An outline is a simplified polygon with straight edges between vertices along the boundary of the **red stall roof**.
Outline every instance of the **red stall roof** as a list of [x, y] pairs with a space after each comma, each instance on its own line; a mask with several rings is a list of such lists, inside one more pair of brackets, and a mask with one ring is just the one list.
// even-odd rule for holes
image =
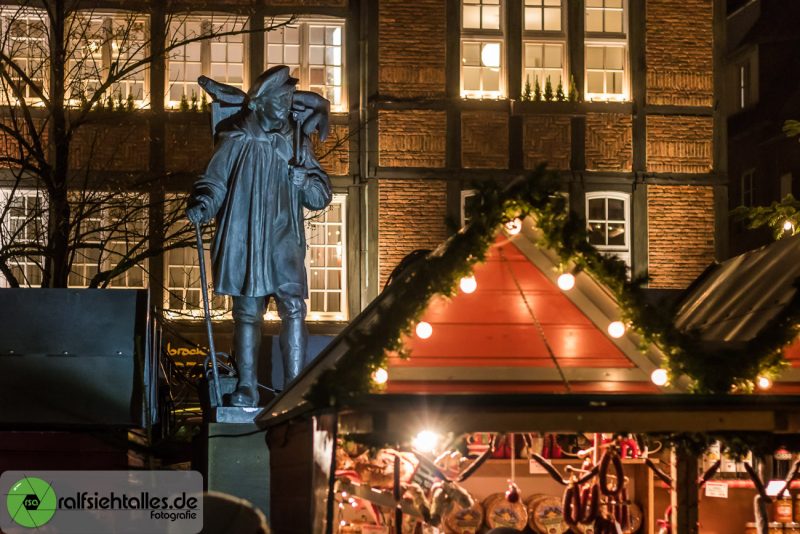
[[659, 391], [648, 378], [659, 358], [655, 350], [647, 357], [636, 348], [637, 341], [628, 336], [618, 339], [610, 338], [606, 327], [619, 316], [618, 308], [606, 291], [587, 275], [578, 274], [574, 289], [562, 291], [555, 282], [559, 272], [554, 258], [534, 245], [533, 228], [515, 237], [499, 235], [487, 255], [486, 261], [473, 269], [478, 288], [472, 293], [459, 292], [454, 298], [436, 297], [429, 304], [421, 319], [432, 326], [433, 334], [425, 340], [414, 334], [404, 341], [412, 356], [408, 360], [390, 356], [388, 392], [538, 392], [626, 393]]

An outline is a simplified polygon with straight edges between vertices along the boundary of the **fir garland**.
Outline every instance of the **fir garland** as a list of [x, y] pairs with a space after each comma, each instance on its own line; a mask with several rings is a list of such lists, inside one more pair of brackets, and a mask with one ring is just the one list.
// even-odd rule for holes
[[563, 263], [585, 271], [610, 290], [620, 306], [623, 320], [640, 335], [643, 344], [656, 343], [667, 357], [665, 364], [673, 380], [685, 374], [692, 378], [691, 390], [701, 393], [728, 393], [732, 391], [752, 391], [757, 375], [775, 375], [784, 364], [780, 349], [795, 338], [800, 320], [800, 290], [784, 317], [766, 329], [743, 350], [723, 350], [711, 353], [702, 351], [699, 339], [694, 335], [680, 332], [674, 327], [670, 310], [655, 307], [646, 302], [642, 288], [646, 278], [627, 280], [625, 263], [617, 258], [603, 255], [588, 242], [586, 225], [582, 218], [568, 211], [564, 197], [559, 194], [559, 177], [542, 166], [528, 176], [514, 181], [505, 187], [492, 182], [479, 186], [479, 201], [467, 227], [454, 234], [436, 250], [404, 271], [392, 284], [396, 298], [378, 311], [378, 317], [366, 329], [357, 329], [348, 336], [349, 349], [334, 368], [325, 371], [305, 397], [316, 407], [345, 404], [348, 399], [376, 389], [370, 377], [374, 371], [385, 366], [388, 352], [406, 356], [403, 341], [424, 312], [431, 298], [437, 295], [453, 296], [462, 277], [470, 275], [475, 264], [483, 261], [501, 224], [518, 217], [533, 216], [541, 232], [540, 245], [555, 250]]

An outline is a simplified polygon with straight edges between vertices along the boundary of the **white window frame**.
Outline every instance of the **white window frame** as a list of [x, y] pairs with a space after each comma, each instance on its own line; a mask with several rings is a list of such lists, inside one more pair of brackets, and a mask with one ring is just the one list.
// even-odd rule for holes
[[[333, 205], [338, 205], [342, 219], [337, 223], [320, 222], [314, 219], [314, 211], [306, 215], [311, 218], [306, 221], [306, 240], [307, 244], [306, 263], [307, 280], [309, 291], [309, 298], [307, 302], [309, 320], [314, 321], [330, 320], [337, 321], [343, 321], [348, 318], [347, 265], [347, 194], [334, 194], [330, 205], [322, 212], [328, 212]], [[341, 256], [341, 261], [338, 269], [341, 273], [340, 281], [341, 289], [328, 289], [314, 290], [312, 284], [312, 278], [314, 274], [314, 269], [321, 269], [326, 275], [328, 271], [337, 270], [335, 266], [314, 267], [312, 250], [316, 247], [323, 247], [323, 256], [327, 257], [324, 253], [332, 245], [328, 244], [313, 245], [309, 239], [317, 227], [322, 227], [323, 231], [329, 226], [340, 226], [340, 239], [338, 245], [333, 245], [338, 249], [336, 254]], [[325, 298], [325, 304], [327, 308], [327, 295], [331, 293], [338, 293], [340, 300], [340, 311], [316, 310], [312, 308], [312, 293], [322, 293]]]
[[[83, 235], [81, 242], [86, 243], [103, 243], [103, 249], [84, 249], [78, 248], [72, 262], [72, 267], [68, 280], [68, 287], [82, 288], [87, 286], [92, 277], [86, 275], [86, 270], [96, 267], [101, 270], [107, 270], [113, 268], [119, 260], [118, 253], [114, 251], [115, 244], [128, 248], [133, 244], [119, 238], [115, 239], [114, 233], [107, 230], [115, 224], [133, 224], [144, 223], [144, 228], [133, 229], [134, 235], [144, 238], [148, 234], [150, 225], [147, 206], [150, 196], [146, 194], [130, 193], [126, 195], [128, 201], [140, 203], [135, 209], [139, 212], [136, 219], [123, 222], [113, 222], [112, 210], [118, 207], [101, 201], [96, 209], [98, 213], [83, 217], [83, 223], [91, 220], [97, 222], [100, 234], [96, 238], [92, 238], [90, 230], [82, 227], [80, 231]], [[130, 268], [108, 282], [107, 288], [142, 289], [147, 287], [148, 277], [148, 261], [144, 260], [142, 264]], [[141, 282], [137, 284], [130, 281], [134, 269], [141, 269]], [[81, 261], [88, 257], [84, 251], [98, 250], [98, 258], [91, 261]], [[85, 200], [76, 197], [70, 201], [87, 205], [94, 210], [91, 198]], [[76, 278], [82, 278], [81, 284]]]
[[[594, 222], [601, 223], [606, 225], [606, 243], [608, 240], [608, 223], [624, 223], [625, 227], [624, 236], [624, 245], [604, 245], [592, 244], [596, 249], [602, 252], [614, 255], [621, 259], [630, 267], [631, 265], [631, 241], [630, 237], [631, 229], [631, 217], [630, 194], [616, 191], [593, 191], [585, 193], [585, 208], [587, 228]], [[623, 203], [623, 208], [625, 215], [625, 219], [621, 221], [616, 219], [608, 219], [608, 199], [621, 200]], [[603, 220], [589, 218], [589, 204], [591, 200], [596, 200], [602, 198], [605, 202], [605, 208], [606, 218]]]
[[[196, 94], [198, 109], [206, 92], [193, 80], [187, 79], [186, 66], [199, 63], [200, 74], [207, 76], [225, 84], [234, 86], [246, 91], [249, 82], [248, 75], [248, 33], [243, 33], [236, 36], [241, 38], [242, 52], [242, 72], [241, 83], [216, 77], [212, 73], [212, 46], [229, 37], [212, 38], [206, 39], [179, 47], [166, 54], [165, 69], [165, 106], [169, 109], [179, 109], [181, 99], [173, 100], [171, 92], [175, 85], [182, 86], [187, 102], [192, 105], [192, 93]], [[223, 24], [233, 24], [236, 31], [241, 30], [246, 31], [249, 27], [249, 18], [222, 12], [215, 12], [202, 14], [185, 16], [178, 16], [169, 22], [167, 43], [179, 33], [178, 41], [193, 38], [195, 32], [186, 32], [185, 25], [188, 23], [200, 25], [200, 35], [206, 34], [212, 31], [212, 26]], [[172, 79], [171, 70], [171, 64], [183, 64], [183, 80]], [[199, 51], [200, 57], [199, 61], [190, 61], [185, 59], [188, 47], [194, 47]], [[234, 64], [228, 61], [224, 64]], [[206, 97], [209, 104], [211, 100]]]
[[[560, 45], [561, 49], [560, 57], [561, 57], [560, 77], [562, 85], [562, 89], [566, 98], [569, 93], [569, 78], [566, 73], [568, 72], [567, 65], [567, 50], [566, 41], [561, 39], [542, 39], [524, 39], [522, 45], [522, 85], [523, 91], [530, 75], [534, 74], [534, 77], [530, 79], [530, 85], [532, 93], [535, 87], [535, 82], [538, 77], [535, 72], [541, 72], [543, 77], [539, 79], [539, 83], [542, 94], [544, 94], [547, 76], [546, 71], [557, 69], [550, 67], [528, 67], [527, 63], [528, 45], [542, 46], [542, 59], [544, 63], [544, 46]], [[558, 87], [558, 81], [551, 81], [554, 98]], [[536, 71], [533, 73], [527, 71]]]
[[467, 199], [477, 196], [479, 190], [473, 189], [468, 189], [460, 191], [460, 227], [462, 228], [466, 226], [468, 222], [466, 210]]
[[755, 205], [755, 168], [749, 168], [742, 173], [740, 177], [740, 205], [748, 207], [751, 207]]
[[[145, 14], [124, 11], [108, 12], [77, 12], [75, 17], [83, 17], [84, 20], [75, 22], [82, 37], [87, 38], [91, 44], [93, 36], [87, 36], [83, 30], [85, 25], [100, 22], [102, 35], [98, 36], [100, 43], [88, 53], [95, 55], [97, 80], [98, 84], [104, 82], [113, 61], [117, 61], [122, 66], [127, 61], [120, 48], [121, 44], [129, 49], [134, 62], [137, 55], [142, 59], [149, 54], [149, 17]], [[112, 85], [106, 93], [106, 98], [112, 98], [116, 106], [120, 96], [126, 106], [128, 95], [134, 95], [135, 87], [141, 85], [141, 98], [134, 97], [133, 102], [136, 109], [149, 108], [150, 69], [146, 65]], [[117, 24], [123, 24], [126, 31], [130, 22], [142, 25], [141, 40], [136, 40], [131, 32], [124, 41], [116, 38]], [[66, 89], [70, 105], [80, 105], [80, 94], [71, 94], [74, 88], [67, 78]], [[68, 45], [73, 55], [79, 52], [80, 43], [72, 41]], [[71, 76], [74, 66], [71, 58], [67, 63], [67, 76]], [[85, 86], [86, 99], [92, 96]]]
[[[47, 200], [42, 191], [33, 189], [24, 189], [0, 188], [0, 244], [6, 245], [6, 240], [21, 242], [30, 242], [43, 239], [47, 228]], [[19, 287], [38, 287], [41, 283], [42, 273], [45, 259], [42, 255], [38, 261], [30, 258], [13, 259], [8, 262], [10, 267], [20, 269], [25, 273], [25, 280], [18, 276]], [[32, 222], [39, 225], [38, 229], [34, 228], [34, 235], [21, 237], [9, 226], [12, 221], [20, 218], [13, 215], [10, 208], [6, 211], [9, 199], [14, 200], [24, 199], [24, 214], [22, 218], [23, 225], [27, 227]], [[27, 202], [38, 198], [41, 205], [41, 216], [37, 218], [33, 216]], [[11, 287], [6, 278], [0, 272], [0, 287]], [[39, 283], [30, 284], [33, 271], [38, 271]]]
[[[556, 33], [565, 34], [566, 22], [566, 5], [568, 0], [524, 0], [522, 7], [523, 11], [522, 20], [523, 33], [528, 33], [532, 32], [539, 33]], [[557, 9], [559, 9], [560, 28], [556, 30], [548, 29], [544, 29], [545, 21], [544, 13], [547, 10]], [[542, 29], [532, 29], [526, 27], [527, 17], [528, 10], [533, 11], [540, 11], [541, 15]]]
[[[630, 64], [628, 40], [629, 30], [629, 0], [621, 0], [622, 8], [602, 7], [594, 7], [584, 6], [584, 20], [588, 18], [589, 11], [622, 11], [622, 32], [590, 31], [585, 31], [584, 55], [585, 59], [584, 70], [584, 99], [588, 101], [630, 101]], [[588, 47], [607, 47], [622, 48], [622, 91], [618, 93], [611, 93], [607, 91], [608, 73], [617, 71], [606, 66], [606, 51], [603, 52], [604, 62], [603, 68], [588, 68]], [[600, 93], [589, 91], [589, 71], [604, 72], [604, 91]], [[605, 16], [602, 22], [605, 26]], [[607, 0], [602, 0], [604, 4]]]
[[[475, 99], [501, 99], [506, 97], [507, 64], [506, 59], [505, 13], [507, 0], [499, 0], [497, 5], [500, 12], [499, 29], [475, 28], [464, 28], [464, 9], [466, 0], [461, 0], [460, 9], [460, 26], [461, 30], [460, 49], [460, 93], [462, 98]], [[465, 89], [465, 67], [479, 69], [480, 89]], [[477, 44], [480, 49], [478, 64], [466, 65], [464, 50], [466, 44]], [[485, 62], [484, 54], [485, 46], [499, 44], [498, 66], [495, 66]], [[483, 89], [486, 71], [498, 71], [498, 90]], [[465, 5], [474, 6], [478, 2], [470, 2]], [[482, 6], [485, 0], [480, 0]]]
[[[3, 52], [14, 60], [18, 65], [24, 62], [26, 66], [23, 70], [33, 80], [41, 80], [41, 90], [46, 95], [48, 90], [49, 68], [49, 45], [47, 35], [49, 31], [47, 13], [43, 10], [25, 7], [8, 7], [0, 9], [0, 42]], [[11, 33], [9, 29], [11, 22], [21, 20], [40, 22], [44, 25], [45, 36], [40, 39], [34, 38], [29, 35], [16, 38], [34, 42], [40, 42], [44, 56], [38, 57], [29, 53], [23, 57], [16, 54], [19, 49], [11, 44]], [[26, 103], [33, 104], [41, 103], [39, 99], [31, 90], [29, 84], [24, 84], [24, 99]], [[15, 98], [12, 89], [6, 86], [5, 81], [1, 81], [0, 87], [6, 88], [0, 98], [1, 102], [12, 102]], [[40, 61], [36, 69], [31, 69], [29, 64]]]
[[[331, 101], [331, 111], [335, 113], [343, 113], [348, 111], [347, 88], [347, 70], [346, 53], [348, 45], [346, 39], [346, 20], [340, 17], [302, 16], [295, 19], [290, 27], [298, 29], [299, 37], [297, 45], [299, 47], [298, 62], [287, 62], [283, 61], [279, 63], [270, 62], [270, 38], [273, 37], [272, 46], [282, 45], [282, 58], [286, 59], [285, 38], [282, 29], [265, 32], [264, 56], [265, 68], [283, 64], [289, 66], [292, 71], [292, 75], [299, 79], [298, 89], [317, 92]], [[312, 45], [324, 47], [326, 77], [328, 68], [333, 69], [334, 84], [311, 84], [310, 41], [310, 28], [313, 26], [339, 27], [340, 44]], [[339, 65], [335, 64], [336, 60], [335, 55], [331, 65], [327, 63], [327, 49], [339, 47]], [[265, 18], [265, 28], [289, 20], [284, 18]], [[330, 94], [323, 94], [322, 87], [329, 88], [335, 92], [338, 87], [339, 95], [338, 105]], [[335, 70], [338, 66], [339, 72], [339, 84], [335, 83]], [[280, 35], [281, 43], [275, 42]], [[322, 64], [315, 64], [314, 67], [322, 67]]]

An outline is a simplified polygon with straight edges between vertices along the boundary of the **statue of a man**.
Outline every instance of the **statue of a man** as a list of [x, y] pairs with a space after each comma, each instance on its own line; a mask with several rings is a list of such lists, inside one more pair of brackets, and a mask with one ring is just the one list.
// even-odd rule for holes
[[300, 373], [305, 362], [307, 332], [305, 324], [307, 289], [305, 262], [304, 208], [320, 211], [331, 202], [330, 180], [314, 156], [308, 134], [311, 129], [301, 121], [313, 114], [302, 104], [317, 99], [316, 104], [325, 114], [325, 118], [316, 117], [316, 127], [322, 119], [327, 127], [327, 101], [316, 95], [295, 91], [296, 79], [289, 76], [289, 67], [281, 66], [269, 69], [259, 77], [246, 95], [234, 88], [203, 78], [199, 81], [217, 103], [233, 103], [237, 111], [216, 125], [215, 149], [205, 172], [195, 184], [187, 211], [189, 221], [205, 223], [216, 217], [216, 231], [212, 246], [212, 267], [215, 293], [233, 296], [234, 341], [239, 380], [229, 403], [234, 406], [256, 406], [258, 402], [257, 370], [262, 318], [271, 295], [275, 298], [282, 323], [280, 343], [284, 369], [284, 387]]

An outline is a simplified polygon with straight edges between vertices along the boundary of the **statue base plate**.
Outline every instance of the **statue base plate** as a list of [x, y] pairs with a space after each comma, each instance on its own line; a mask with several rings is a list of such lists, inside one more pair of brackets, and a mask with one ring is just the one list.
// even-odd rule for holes
[[253, 423], [256, 417], [263, 411], [263, 407], [255, 407], [251, 408], [245, 407], [213, 407], [212, 412], [213, 417], [212, 421], [216, 423]]

